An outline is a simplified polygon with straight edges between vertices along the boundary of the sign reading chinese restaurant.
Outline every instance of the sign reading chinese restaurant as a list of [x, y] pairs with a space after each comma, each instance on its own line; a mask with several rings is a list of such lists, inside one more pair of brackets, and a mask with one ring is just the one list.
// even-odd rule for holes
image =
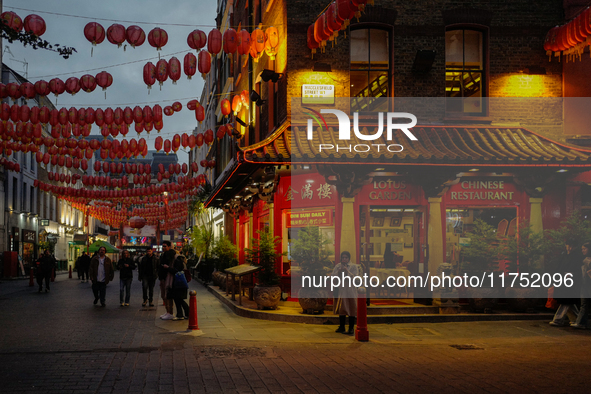
[[302, 87], [302, 104], [334, 104], [335, 100], [335, 93], [334, 85], [303, 84]]
[[501, 203], [511, 203], [519, 198], [520, 194], [513, 183], [508, 183], [502, 180], [489, 180], [475, 179], [473, 180], [463, 180], [450, 188], [447, 195], [450, 203], [458, 202], [467, 203], [486, 203], [490, 204]]
[[323, 209], [321, 210], [310, 210], [295, 212], [287, 212], [287, 227], [296, 227], [319, 226], [332, 226], [333, 222], [332, 213], [332, 209]]

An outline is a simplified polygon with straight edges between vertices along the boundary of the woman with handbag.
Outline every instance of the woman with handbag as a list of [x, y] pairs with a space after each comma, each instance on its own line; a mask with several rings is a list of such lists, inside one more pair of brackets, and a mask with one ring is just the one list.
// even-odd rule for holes
[[176, 316], [171, 320], [180, 320], [189, 318], [189, 307], [186, 301], [188, 293], [188, 284], [184, 272], [186, 268], [186, 258], [182, 255], [177, 255], [172, 266], [168, 268], [170, 274], [174, 275], [171, 292], [171, 296], [176, 306], [177, 311]]

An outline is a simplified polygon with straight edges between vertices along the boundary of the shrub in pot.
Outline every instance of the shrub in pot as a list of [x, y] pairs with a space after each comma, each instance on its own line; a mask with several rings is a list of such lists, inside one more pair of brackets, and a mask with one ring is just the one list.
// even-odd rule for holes
[[[290, 255], [292, 262], [292, 266], [298, 266], [302, 277], [311, 277], [311, 283], [321, 283], [320, 278], [329, 274], [332, 270], [332, 264], [329, 258], [334, 253], [328, 249], [329, 241], [322, 236], [319, 227], [310, 226], [300, 230], [297, 239], [293, 240], [290, 250]], [[328, 299], [327, 291], [323, 288], [316, 288], [308, 285], [299, 289], [298, 299], [302, 308], [305, 313], [323, 312]]]
[[259, 238], [251, 238], [252, 247], [245, 249], [247, 263], [261, 267], [257, 275], [257, 284], [253, 290], [254, 299], [257, 304], [258, 309], [268, 308], [272, 309], [276, 309], [279, 303], [281, 297], [280, 278], [275, 269], [275, 261], [286, 253], [277, 253], [280, 242], [280, 237], [274, 237], [270, 232], [268, 227], [264, 227], [266, 229], [257, 231]]

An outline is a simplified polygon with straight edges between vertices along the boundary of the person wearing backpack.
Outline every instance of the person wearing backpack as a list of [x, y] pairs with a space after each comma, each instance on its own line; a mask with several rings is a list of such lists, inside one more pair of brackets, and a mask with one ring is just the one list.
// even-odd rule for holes
[[172, 298], [176, 306], [176, 316], [171, 320], [180, 320], [189, 318], [189, 307], [186, 301], [188, 293], [188, 284], [184, 272], [186, 268], [186, 258], [182, 255], [178, 255], [175, 259], [173, 265], [168, 268], [170, 274], [174, 275], [174, 278], [171, 291]]

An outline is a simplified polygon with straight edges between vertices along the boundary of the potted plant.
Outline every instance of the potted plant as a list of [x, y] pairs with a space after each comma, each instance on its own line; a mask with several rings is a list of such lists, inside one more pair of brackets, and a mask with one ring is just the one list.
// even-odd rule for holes
[[[510, 237], [503, 240], [501, 244], [501, 253], [508, 262], [507, 266], [510, 272], [528, 274], [527, 279], [532, 281], [531, 274], [542, 272], [542, 264], [543, 258], [548, 248], [543, 233], [534, 231], [526, 222], [519, 229], [515, 237]], [[525, 287], [520, 287], [521, 279], [516, 281], [514, 286], [506, 287], [506, 292], [507, 302], [510, 309], [518, 312], [533, 311], [538, 299], [544, 295], [541, 288]]]
[[[470, 240], [469, 245], [463, 246], [461, 251], [463, 258], [461, 270], [470, 276], [474, 275], [480, 278], [484, 272], [488, 273], [498, 270], [499, 240], [496, 235], [495, 228], [487, 223], [480, 219], [475, 219], [472, 231], [467, 234]], [[499, 290], [484, 285], [480, 288], [476, 288], [468, 287], [467, 291], [471, 310], [478, 311], [490, 311], [498, 304]]]
[[280, 282], [280, 278], [275, 269], [275, 261], [286, 253], [277, 253], [278, 245], [280, 242], [280, 237], [274, 237], [270, 232], [268, 227], [264, 227], [266, 229], [257, 231], [259, 238], [255, 238], [251, 239], [252, 247], [245, 249], [246, 255], [246, 263], [262, 267], [257, 276], [257, 284], [253, 290], [254, 299], [257, 304], [258, 309], [267, 308], [276, 309], [279, 303], [281, 295], [281, 288], [278, 286]]
[[189, 205], [189, 213], [196, 217], [196, 224], [190, 233], [190, 244], [196, 252], [196, 256], [201, 256], [201, 262], [198, 268], [198, 275], [205, 285], [211, 279], [211, 275], [213, 271], [213, 265], [210, 261], [211, 248], [214, 242], [214, 225], [213, 210], [206, 208], [204, 202], [211, 192], [211, 186], [208, 184], [204, 184]]
[[[316, 277], [316, 283], [321, 283], [318, 279], [327, 275], [332, 271], [332, 264], [329, 258], [334, 253], [328, 249], [329, 241], [322, 236], [319, 227], [310, 226], [300, 230], [297, 238], [292, 243], [290, 250], [290, 255], [292, 262], [292, 267], [295, 265], [299, 267], [300, 275], [312, 278]], [[323, 312], [328, 299], [326, 289], [322, 288], [308, 287], [302, 287], [299, 291], [298, 299], [304, 313]]]
[[216, 241], [211, 251], [212, 256], [211, 260], [216, 270], [212, 276], [214, 283], [224, 289], [226, 285], [226, 275], [224, 272], [225, 269], [238, 265], [237, 252], [237, 248], [230, 240], [227, 236], [220, 236]]

